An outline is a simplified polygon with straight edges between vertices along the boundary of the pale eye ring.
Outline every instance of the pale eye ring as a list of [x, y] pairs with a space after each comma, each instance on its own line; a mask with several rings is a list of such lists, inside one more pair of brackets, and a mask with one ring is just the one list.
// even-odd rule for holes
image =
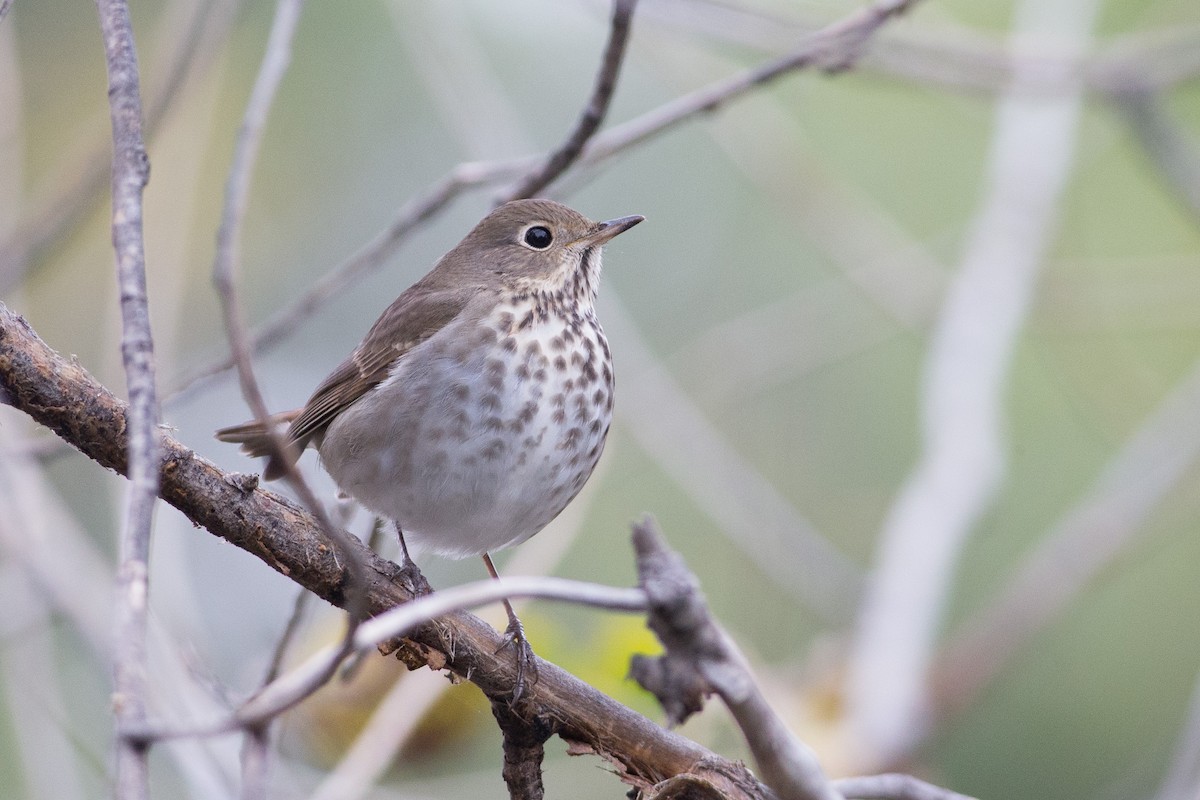
[[549, 228], [544, 225], [532, 225], [523, 233], [522, 240], [525, 245], [536, 250], [546, 250], [553, 242], [553, 235]]

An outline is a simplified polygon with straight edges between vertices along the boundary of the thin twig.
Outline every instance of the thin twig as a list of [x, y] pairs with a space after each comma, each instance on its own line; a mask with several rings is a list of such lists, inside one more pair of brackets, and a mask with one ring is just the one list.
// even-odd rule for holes
[[[988, 186], [964, 253], [961, 271], [949, 287], [926, 359], [921, 399], [922, 449], [918, 462], [890, 509], [879, 544], [874, 580], [869, 582], [854, 640], [847, 685], [848, 721], [866, 765], [894, 764], [927, 735], [930, 723], [929, 679], [934, 646], [962, 548], [993, 497], [1006, 468], [1003, 408], [1007, 374], [1018, 335], [1033, 301], [1036, 279], [1057, 218], [1057, 205], [1072, 169], [1083, 91], [1050, 98], [1031, 97], [1018, 77], [999, 105], [988, 168]], [[1017, 38], [1052, 34], [1083, 49], [1094, 19], [1096, 2], [1023, 0], [1014, 23]]]
[[[804, 43], [783, 58], [774, 59], [730, 79], [718, 81], [590, 138], [575, 165], [588, 168], [640, 145], [696, 117], [711, 112], [789, 72], [813, 66], [848, 68], [867, 40], [883, 23], [907, 9], [918, 0], [889, 0], [871, 6], [804, 39]], [[517, 178], [542, 160], [528, 157], [510, 160], [461, 164], [401, 208], [392, 224], [256, 331], [252, 339], [255, 354], [278, 344], [320, 308], [359, 279], [379, 268], [420, 224], [442, 211], [451, 201], [466, 190]], [[177, 401], [233, 366], [232, 359], [223, 359], [201, 367], [184, 377], [168, 400]]]
[[118, 733], [115, 796], [120, 800], [137, 800], [148, 796], [148, 749], [120, 734], [125, 727], [141, 724], [145, 718], [148, 680], [147, 643], [149, 556], [153, 516], [159, 484], [154, 356], [146, 287], [142, 197], [150, 169], [142, 134], [142, 115], [137, 58], [128, 10], [124, 0], [98, 0], [97, 5], [106, 53], [113, 142], [112, 183], [112, 233], [116, 259], [122, 321], [122, 353], [129, 399], [128, 456], [130, 486], [125, 521], [120, 534], [116, 639], [113, 668], [115, 719]]
[[[294, 460], [286, 455], [289, 446], [268, 422], [270, 415], [254, 375], [247, 332], [243, 323], [235, 280], [241, 225], [245, 213], [253, 169], [270, 108], [291, 57], [291, 46], [304, 0], [279, 0], [261, 66], [248, 102], [237, 140], [228, 179], [213, 269], [213, 274], [243, 394], [256, 419], [272, 433], [276, 450], [287, 466], [288, 483], [318, 520], [338, 548], [345, 562], [350, 579], [347, 589], [348, 626], [338, 652], [342, 656], [349, 653], [355, 629], [366, 614], [366, 581], [364, 569], [346, 540], [347, 534], [332, 522], [322, 504], [295, 467]], [[243, 776], [242, 797], [247, 800], [265, 796], [270, 744], [269, 723], [274, 715], [265, 715], [242, 723], [248, 734], [243, 749]], [[314, 676], [315, 685], [321, 685], [335, 673], [331, 667], [325, 674]]]
[[885, 0], [871, 5], [806, 37], [800, 45], [788, 53], [763, 64], [680, 97], [626, 123], [611, 128], [591, 141], [585, 148], [581, 163], [590, 166], [616, 155], [697, 116], [715, 111], [729, 102], [766, 85], [786, 74], [802, 69], [815, 67], [831, 71], [847, 70], [860, 58], [868, 40], [885, 22], [907, 10], [918, 0]]
[[733, 715], [750, 749], [765, 783], [781, 798], [793, 800], [841, 800], [841, 795], [830, 785], [813, 751], [790, 731], [769, 704], [758, 685], [742, 652], [710, 613], [696, 577], [690, 571], [679, 554], [670, 550], [650, 519], [634, 525], [633, 540], [637, 558], [639, 582], [650, 603], [648, 623], [667, 651], [660, 657], [635, 656], [629, 675], [660, 700], [671, 724], [678, 724], [701, 708], [704, 695], [717, 693]]
[[293, 603], [293, 607], [283, 631], [274, 648], [262, 681], [263, 686], [267, 685], [278, 677], [288, 649], [293, 641], [300, 628], [307, 607], [312, 596], [308, 591], [299, 590]]
[[616, 87], [628, 40], [632, 17], [637, 0], [614, 0], [609, 36], [590, 98], [575, 126], [561, 146], [535, 169], [502, 195], [502, 201], [531, 197], [539, 193], [567, 170], [578, 159], [587, 143], [597, 131], [605, 118]]
[[366, 651], [411, 632], [416, 627], [455, 611], [467, 610], [506, 599], [524, 597], [563, 601], [607, 610], [633, 612], [646, 610], [645, 593], [638, 589], [619, 588], [552, 577], [525, 578], [514, 577], [485, 580], [455, 587], [420, 597], [361, 623], [357, 628], [348, 649], [341, 643], [326, 647], [258, 692], [228, 718], [206, 724], [176, 728], [147, 726], [136, 732], [142, 741], [228, 734], [263, 723], [293, 707], [316, 691], [338, 667], [349, 653]]
[[[517, 164], [527, 164], [527, 159], [516, 162], [499, 162], [495, 164], [462, 164], [401, 208], [393, 222], [346, 260], [328, 272], [301, 296], [260, 326], [251, 337], [252, 353], [259, 353], [281, 343], [303, 322], [311, 318], [318, 310], [362, 278], [380, 268], [404, 241], [422, 224], [431, 219], [466, 189], [489, 184], [513, 174]], [[234, 367], [234, 358], [229, 357], [196, 369], [180, 380], [168, 402], [174, 402], [186, 397], [210, 379]]]

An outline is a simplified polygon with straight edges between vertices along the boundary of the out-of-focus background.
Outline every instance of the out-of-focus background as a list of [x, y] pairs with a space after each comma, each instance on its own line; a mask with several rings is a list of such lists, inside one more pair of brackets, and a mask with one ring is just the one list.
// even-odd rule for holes
[[[835, 775], [900, 768], [981, 798], [1193, 798], [1200, 783], [1200, 721], [1189, 718], [1200, 653], [1200, 9], [1193, 0], [927, 0], [881, 30], [851, 71], [794, 73], [564, 179], [551, 192], [596, 220], [639, 212], [648, 221], [608, 247], [600, 308], [617, 364], [617, 417], [602, 464], [581, 497], [544, 533], [502, 558], [505, 571], [632, 583], [628, 522], [649, 511], [699, 576], [715, 611], [747, 651], [777, 707]], [[588, 95], [607, 33], [609, 6], [583, 0], [308, 3], [266, 132], [243, 235], [240, 282], [250, 321], [266, 321], [386, 227], [402, 206], [461, 164], [546, 153], [567, 134]], [[108, 647], [114, 550], [126, 486], [8, 409], [0, 412], [0, 782], [5, 797], [85, 798], [105, 795], [111, 742]], [[259, 469], [210, 433], [250, 414], [228, 375], [176, 392], [190, 374], [228, 353], [209, 273], [231, 146], [265, 45], [273, 4], [161, 0], [134, 4], [152, 167], [146, 198], [147, 258], [163, 417], [181, 441], [229, 470]], [[91, 4], [16, 1], [0, 29], [0, 296], [60, 352], [70, 353], [116, 392], [123, 388], [105, 173], [86, 178], [109, 145], [103, 49]], [[502, 797], [499, 736], [479, 692], [380, 658], [292, 713], [279, 726], [276, 797]], [[298, 593], [286, 579], [162, 506], [156, 520], [153, 569], [155, 718], [209, 719], [256, 687]], [[666, 103], [799, 47], [811, 31], [862, 7], [842, 0], [642, 0], [607, 129], [656, 112]], [[294, 408], [359, 339], [379, 312], [489, 209], [501, 185], [469, 190], [255, 362], [273, 408]], [[656, 719], [661, 713], [625, 676], [629, 654], [657, 647], [638, 619], [534, 603], [521, 611], [536, 651]], [[208, 798], [236, 794], [238, 740], [228, 738], [155, 749], [154, 796]], [[570, 758], [552, 741], [546, 782], [551, 796], [613, 797], [623, 790], [595, 758]], [[731, 757], [747, 757], [716, 702], [682, 731]], [[340, 616], [313, 602], [294, 658], [339, 634]], [[421, 565], [436, 587], [482, 578], [482, 564], [428, 559]], [[381, 746], [369, 769], [340, 760], [362, 740]], [[306, 470], [332, 503], [333, 489], [309, 455]], [[379, 780], [355, 790], [334, 782], [348, 775]], [[364, 534], [370, 521], [346, 509], [350, 529]]]

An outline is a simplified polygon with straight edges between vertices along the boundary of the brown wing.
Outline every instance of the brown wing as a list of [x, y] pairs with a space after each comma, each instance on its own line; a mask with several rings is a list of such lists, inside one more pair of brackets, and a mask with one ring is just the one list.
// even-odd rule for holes
[[288, 430], [288, 438], [302, 449], [312, 437], [322, 432], [338, 414], [372, 388], [385, 380], [396, 361], [414, 347], [432, 336], [458, 316], [478, 290], [474, 286], [449, 289], [430, 289], [418, 284], [406, 291], [381, 315], [357, 349], [331, 373], [317, 388]]

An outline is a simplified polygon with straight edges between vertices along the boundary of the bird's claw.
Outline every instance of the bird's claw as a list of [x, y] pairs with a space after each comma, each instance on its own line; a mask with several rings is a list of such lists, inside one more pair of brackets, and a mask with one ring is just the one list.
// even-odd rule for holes
[[516, 662], [516, 675], [511, 701], [514, 705], [522, 698], [527, 688], [537, 682], [538, 673], [537, 659], [526, 637], [523, 625], [514, 615], [505, 631], [504, 640], [494, 653], [498, 654], [510, 646], [515, 648]]

